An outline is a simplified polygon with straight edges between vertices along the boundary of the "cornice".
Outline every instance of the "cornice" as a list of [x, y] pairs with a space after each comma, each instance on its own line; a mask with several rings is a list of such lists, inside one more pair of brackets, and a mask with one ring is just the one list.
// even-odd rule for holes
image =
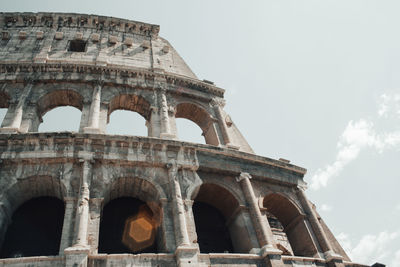
[[144, 35], [144, 36], [157, 37], [160, 29], [159, 25], [150, 24], [141, 22], [135, 21], [112, 17], [94, 15], [70, 13], [52, 13], [42, 12], [36, 13], [2, 12], [0, 15], [0, 26], [3, 30], [8, 28], [21, 27], [36, 27], [59, 28], [63, 27], [78, 28], [87, 28], [108, 31], [120, 32]]
[[164, 81], [169, 84], [179, 87], [184, 87], [220, 97], [223, 97], [225, 90], [202, 81], [183, 76], [157, 70], [157, 72], [146, 69], [118, 66], [103, 66], [86, 64], [60, 63], [0, 63], [0, 74], [12, 74], [16, 75], [25, 73], [30, 75], [34, 73], [38, 80], [41, 79], [39, 74], [47, 73], [64, 74], [71, 74], [75, 73], [80, 74], [97, 75], [97, 76], [101, 75], [105, 82], [108, 80], [115, 80], [116, 76], [122, 79], [135, 78], [142, 78], [148, 81]]
[[[90, 149], [91, 145], [96, 146], [96, 155], [101, 155], [99, 148], [109, 146], [113, 144], [118, 144], [122, 148], [129, 148], [138, 147], [140, 142], [141, 149], [148, 149], [163, 150], [163, 147], [170, 151], [184, 151], [189, 155], [193, 155], [193, 153], [202, 152], [240, 159], [255, 162], [265, 166], [287, 170], [301, 176], [305, 175], [306, 169], [295, 165], [264, 157], [227, 148], [218, 147], [210, 145], [196, 144], [175, 140], [171, 140], [149, 137], [125, 136], [120, 136], [97, 134], [89, 134], [66, 132], [47, 132], [43, 133], [7, 134], [0, 134], [0, 153], [3, 153], [2, 158], [7, 160], [6, 152], [14, 155], [12, 151], [15, 149], [29, 152], [32, 145], [34, 146], [39, 143], [43, 145], [48, 144], [54, 145], [59, 143], [66, 146], [70, 145], [85, 150]], [[35, 153], [35, 157], [39, 155], [39, 151], [33, 149]], [[71, 152], [74, 156], [77, 151]]]

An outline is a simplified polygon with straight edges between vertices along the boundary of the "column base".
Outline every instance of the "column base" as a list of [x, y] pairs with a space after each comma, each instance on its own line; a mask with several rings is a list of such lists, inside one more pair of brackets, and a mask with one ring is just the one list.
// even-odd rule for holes
[[226, 146], [224, 147], [235, 150], [239, 150], [240, 147], [232, 144], [230, 143], [224, 145]]
[[8, 134], [15, 133], [19, 133], [19, 128], [9, 127], [2, 127], [4, 128], [0, 128], [0, 133]]
[[282, 251], [278, 249], [277, 249], [271, 245], [266, 245], [261, 248], [255, 248], [251, 249], [249, 253], [252, 254], [257, 254], [263, 257], [263, 258], [269, 255], [281, 255], [282, 253]]
[[64, 251], [65, 259], [66, 259], [65, 264], [66, 267], [87, 267], [88, 257], [90, 251], [90, 247], [88, 246], [82, 246], [76, 245], [78, 246], [73, 246], [65, 249]]
[[175, 254], [176, 260], [178, 267], [184, 267], [188, 266], [192, 267], [194, 266], [198, 266], [198, 254], [200, 253], [198, 248], [197, 247], [185, 246], [180, 246], [176, 248]]
[[160, 136], [160, 138], [165, 139], [174, 139], [177, 137], [173, 134], [167, 133], [161, 133]]
[[84, 127], [83, 130], [84, 133], [93, 134], [101, 134], [101, 132], [99, 128], [89, 127]]
[[331, 250], [324, 252], [324, 256], [326, 260], [328, 266], [331, 267], [343, 267], [345, 266], [343, 262], [343, 257], [340, 255]]

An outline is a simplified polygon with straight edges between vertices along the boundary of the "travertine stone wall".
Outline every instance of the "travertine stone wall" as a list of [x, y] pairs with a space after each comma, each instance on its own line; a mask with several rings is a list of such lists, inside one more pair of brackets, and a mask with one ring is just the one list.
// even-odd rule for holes
[[[306, 170], [288, 162], [257, 156], [224, 109], [224, 90], [207, 81], [200, 81], [170, 44], [158, 35], [159, 26], [116, 18], [79, 14], [39, 13], [0, 13], [0, 108], [8, 108], [0, 129], [0, 248], [7, 245], [3, 241], [14, 212], [21, 204], [35, 197], [48, 196], [55, 197], [65, 202], [64, 219], [58, 256], [28, 257], [13, 259], [0, 259], [0, 266], [122, 266], [126, 265], [151, 266], [361, 266], [352, 263], [306, 197], [304, 191], [306, 185], [303, 179]], [[114, 199], [125, 196], [137, 198], [146, 203], [153, 213], [158, 224], [157, 241], [157, 253], [143, 254], [98, 254], [99, 231], [103, 207]], [[200, 253], [192, 206], [196, 200], [212, 205], [222, 213], [232, 240], [234, 253]], [[147, 121], [148, 137], [106, 135], [105, 129], [112, 112], [119, 109], [138, 112]], [[81, 111], [81, 118], [78, 132], [38, 133], [38, 128], [46, 112], [60, 106], [73, 106]], [[185, 118], [194, 122], [202, 129], [207, 145], [180, 142], [175, 118]], [[267, 212], [273, 213], [282, 224], [294, 255], [284, 257], [267, 221]], [[83, 52], [70, 51], [70, 43], [78, 40], [85, 43]]]

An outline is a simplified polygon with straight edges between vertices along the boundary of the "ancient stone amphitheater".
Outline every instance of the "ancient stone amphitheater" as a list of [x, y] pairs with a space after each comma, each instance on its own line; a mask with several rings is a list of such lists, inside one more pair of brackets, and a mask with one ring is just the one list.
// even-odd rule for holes
[[[291, 164], [286, 159], [276, 160], [256, 155], [224, 110], [224, 90], [205, 80], [199, 80], [167, 40], [158, 36], [159, 26], [117, 18], [92, 15], [52, 13], [0, 13], [0, 108], [8, 109], [0, 128], [0, 266], [362, 266], [352, 263], [305, 195], [304, 169]], [[139, 113], [146, 121], [148, 137], [107, 135], [106, 128], [111, 113], [121, 109]], [[73, 106], [81, 111], [79, 132], [38, 132], [38, 127], [48, 111], [61, 106]], [[176, 118], [185, 118], [194, 122], [202, 129], [206, 144], [183, 142], [177, 137]]]

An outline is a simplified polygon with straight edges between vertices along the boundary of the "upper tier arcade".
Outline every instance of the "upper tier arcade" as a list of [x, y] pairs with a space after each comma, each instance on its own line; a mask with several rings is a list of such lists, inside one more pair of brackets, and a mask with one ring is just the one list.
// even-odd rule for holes
[[137, 112], [145, 118], [149, 137], [177, 139], [176, 118], [190, 119], [202, 129], [206, 144], [226, 147], [252, 153], [254, 153], [235, 125], [223, 109], [224, 103], [224, 90], [215, 86], [211, 82], [198, 80], [194, 74], [175, 50], [166, 40], [158, 36], [159, 26], [128, 20], [91, 15], [54, 13], [1, 13], [0, 18], [1, 35], [0, 46], [0, 92], [2, 96], [0, 107], [9, 109], [2, 124], [1, 132], [37, 132], [43, 116], [51, 109], [61, 106], [73, 106], [82, 111], [79, 132], [104, 134], [112, 112], [119, 109]]

